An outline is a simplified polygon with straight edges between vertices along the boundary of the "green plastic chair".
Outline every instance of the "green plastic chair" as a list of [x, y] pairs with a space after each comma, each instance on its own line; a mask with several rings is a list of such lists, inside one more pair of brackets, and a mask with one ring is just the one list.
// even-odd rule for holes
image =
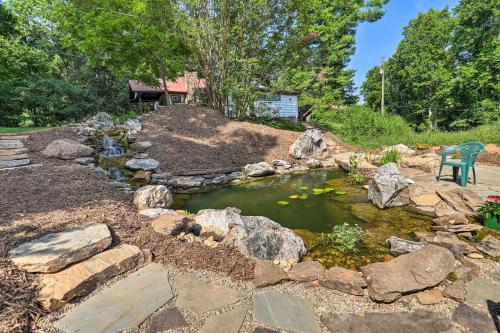
[[[476, 173], [474, 165], [477, 156], [481, 153], [485, 151], [485, 146], [481, 143], [477, 141], [469, 141], [471, 142], [466, 142], [458, 146], [453, 146], [443, 150], [441, 160], [439, 172], [437, 179], [439, 182], [441, 175], [442, 169], [444, 165], [449, 165], [453, 167], [453, 181], [457, 181], [459, 168], [460, 169], [461, 179], [461, 186], [466, 187], [468, 179], [469, 168], [472, 168], [473, 174], [473, 181], [476, 185]], [[455, 153], [460, 151], [461, 158], [460, 162], [447, 160], [447, 156]]]

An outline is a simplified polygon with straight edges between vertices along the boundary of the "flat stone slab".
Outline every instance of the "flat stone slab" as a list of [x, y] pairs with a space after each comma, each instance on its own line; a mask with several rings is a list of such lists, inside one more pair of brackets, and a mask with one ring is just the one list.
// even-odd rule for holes
[[321, 320], [332, 332], [339, 333], [351, 333], [355, 332], [372, 333], [389, 333], [393, 332], [410, 333], [433, 333], [448, 332], [454, 326], [450, 320], [443, 318], [442, 314], [421, 310], [413, 312], [368, 313], [363, 315], [347, 314], [339, 314], [329, 313], [322, 315]]
[[132, 245], [124, 244], [114, 248], [100, 253], [88, 259], [73, 265], [61, 271], [51, 274], [43, 274], [40, 279], [40, 284], [42, 287], [39, 293], [38, 300], [41, 304], [43, 308], [49, 311], [55, 311], [61, 308], [68, 302], [76, 297], [87, 295], [99, 286], [103, 284], [112, 277], [128, 271], [134, 267], [144, 259], [144, 253], [137, 247]]
[[12, 154], [14, 155], [1, 156], [0, 154], [0, 161], [18, 160], [23, 159], [27, 159], [28, 157], [28, 155], [26, 154]]
[[257, 288], [260, 288], [280, 283], [281, 281], [288, 280], [289, 278], [286, 272], [282, 268], [270, 261], [264, 260], [258, 260], [254, 268], [254, 278], [253, 282]]
[[30, 159], [25, 159], [18, 159], [4, 160], [0, 160], [0, 168], [10, 168], [28, 165], [30, 164]]
[[496, 258], [500, 257], [500, 240], [496, 239], [493, 235], [489, 235], [483, 239], [476, 247], [476, 248], [492, 257]]
[[468, 283], [466, 287], [467, 295], [467, 299], [466, 303], [476, 305], [481, 305], [485, 309], [489, 308], [488, 307], [487, 301], [498, 303], [500, 302], [500, 287], [494, 284], [485, 278], [483, 277], [479, 277], [472, 280]]
[[24, 154], [28, 152], [28, 149], [24, 148], [14, 149], [9, 149], [1, 150], [1, 147], [0, 149], [0, 156], [10, 156], [15, 155]]
[[72, 263], [84, 260], [100, 252], [110, 246], [112, 239], [111, 234], [106, 224], [98, 223], [87, 223], [76, 228], [61, 232], [49, 234], [37, 239], [24, 243], [9, 251], [9, 257], [17, 266], [30, 272], [36, 272], [53, 273], [58, 271]]
[[206, 319], [204, 324], [198, 333], [238, 333], [246, 316], [247, 308], [240, 308], [235, 310], [229, 311], [219, 315]]
[[136, 327], [155, 311], [174, 297], [169, 283], [167, 270], [159, 264], [152, 263], [133, 273], [93, 296], [73, 308], [60, 319], [54, 323], [55, 327], [67, 333], [94, 333], [117, 332]]
[[181, 327], [189, 326], [181, 312], [176, 308], [169, 308], [164, 310], [152, 319], [151, 324], [147, 332], [152, 333], [161, 332]]
[[462, 326], [468, 329], [474, 333], [494, 333], [498, 332], [493, 320], [490, 315], [485, 312], [479, 311], [465, 304], [461, 303], [455, 310], [452, 316], [452, 320], [458, 323]]
[[19, 140], [13, 140], [7, 139], [9, 140], [0, 140], [0, 149], [19, 149], [24, 147], [23, 143]]
[[321, 329], [314, 315], [313, 305], [309, 301], [293, 296], [278, 293], [271, 291], [258, 292], [254, 297], [253, 308], [253, 316], [254, 320], [278, 329], [289, 331], [296, 333], [312, 333], [321, 332]]
[[210, 283], [207, 283], [197, 280], [194, 275], [188, 273], [175, 276], [174, 281], [174, 286], [179, 294], [176, 301], [176, 305], [183, 307], [196, 314], [200, 314], [209, 311], [231, 304], [234, 304], [244, 297], [243, 293], [237, 290], [224, 287]]

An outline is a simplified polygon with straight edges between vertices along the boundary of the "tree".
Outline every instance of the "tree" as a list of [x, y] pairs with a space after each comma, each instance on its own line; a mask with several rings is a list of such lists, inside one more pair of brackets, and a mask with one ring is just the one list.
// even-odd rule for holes
[[[394, 55], [388, 59], [385, 65], [387, 99], [389, 111], [403, 116], [410, 122], [423, 128], [432, 127], [445, 121], [446, 114], [440, 113], [442, 109], [453, 107], [453, 101], [451, 97], [453, 82], [452, 58], [449, 49], [452, 31], [452, 21], [449, 12], [446, 8], [440, 11], [432, 9], [425, 13], [420, 14], [409, 22], [403, 30], [403, 37]], [[380, 84], [377, 85], [379, 67], [375, 66], [367, 74], [367, 78], [363, 85], [362, 91], [367, 102], [373, 106], [375, 102], [380, 103]]]
[[186, 61], [186, 49], [181, 35], [178, 30], [178, 8], [175, 1], [163, 0], [119, 0], [115, 1], [97, 0], [88, 1], [76, 0], [67, 1], [57, 0], [53, 10], [53, 17], [65, 33], [65, 45], [82, 50], [93, 64], [107, 68], [120, 78], [133, 77], [158, 87], [158, 77], [162, 80], [166, 95], [166, 80], [175, 78], [185, 69]]
[[293, 50], [297, 28], [294, 24], [301, 5], [301, 1], [257, 0], [221, 0], [217, 1], [203, 0], [185, 0], [183, 3], [185, 23], [183, 27], [192, 58], [192, 64], [207, 81], [209, 97], [212, 106], [222, 112], [226, 110], [227, 100], [231, 95], [235, 116], [242, 117], [251, 110], [253, 101], [262, 88], [271, 88], [285, 62], [286, 56], [294, 56]]
[[[381, 98], [381, 83], [382, 77], [380, 72], [381, 68], [380, 66], [374, 66], [367, 72], [365, 81], [361, 84], [361, 93], [364, 98], [364, 103], [371, 108], [380, 112]], [[385, 101], [387, 105], [387, 97]]]
[[453, 95], [458, 109], [465, 110], [450, 124], [454, 128], [465, 128], [494, 121], [500, 117], [500, 40], [499, 36], [500, 8], [497, 0], [463, 0], [454, 8], [455, 22], [452, 44], [452, 50], [456, 63], [455, 73], [456, 77]]
[[372, 22], [381, 18], [383, 14], [382, 7], [388, 1], [384, 0], [367, 1], [361, 0], [346, 0], [342, 1], [322, 0], [307, 1], [308, 4], [301, 13], [300, 20], [300, 31], [307, 36], [314, 34], [315, 38], [308, 43], [303, 43], [302, 47], [306, 58], [297, 58], [295, 63], [291, 64], [281, 78], [282, 86], [301, 91], [301, 107], [313, 107], [317, 110], [324, 110], [333, 106], [349, 104], [355, 102], [352, 98], [352, 82], [354, 71], [345, 69], [355, 49], [355, 35], [357, 26], [362, 22]]

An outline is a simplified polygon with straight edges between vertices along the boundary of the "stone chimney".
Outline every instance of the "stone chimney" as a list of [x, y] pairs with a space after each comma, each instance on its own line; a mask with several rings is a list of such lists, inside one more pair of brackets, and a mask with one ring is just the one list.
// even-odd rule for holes
[[196, 99], [195, 92], [199, 87], [199, 81], [197, 72], [187, 72], [187, 70], [184, 74], [185, 78], [186, 86], [187, 93], [185, 102], [188, 104], [196, 104]]

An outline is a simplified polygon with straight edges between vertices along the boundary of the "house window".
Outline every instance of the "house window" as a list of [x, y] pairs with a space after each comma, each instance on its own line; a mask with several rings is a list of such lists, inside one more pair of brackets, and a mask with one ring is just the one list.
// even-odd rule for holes
[[182, 102], [181, 95], [171, 95], [171, 98], [172, 104], [177, 104]]

